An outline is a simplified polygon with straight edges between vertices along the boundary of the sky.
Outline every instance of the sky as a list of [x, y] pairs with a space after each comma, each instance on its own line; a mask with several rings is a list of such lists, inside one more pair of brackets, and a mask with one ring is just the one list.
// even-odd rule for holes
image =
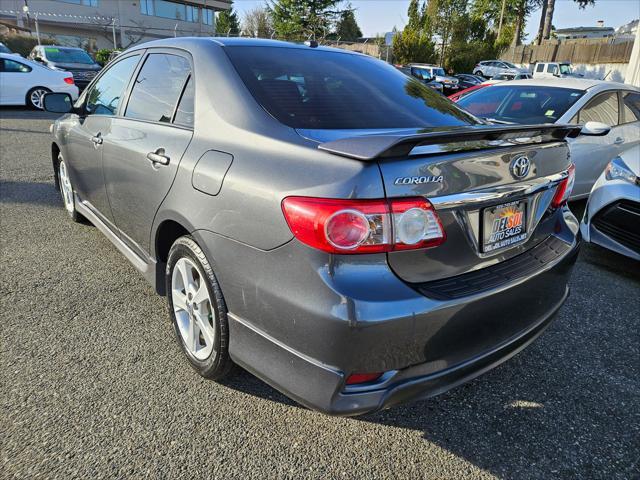
[[[563, 28], [579, 26], [595, 26], [598, 20], [603, 20], [606, 26], [617, 27], [640, 17], [640, 0], [596, 0], [594, 7], [588, 7], [584, 10], [580, 10], [572, 0], [556, 0], [556, 5], [553, 23], [556, 28]], [[372, 36], [390, 31], [396, 25], [400, 30], [406, 23], [409, 0], [350, 0], [356, 11], [356, 18], [365, 36]], [[240, 14], [241, 19], [244, 12], [258, 6], [264, 5], [264, 0], [235, 0], [234, 5]], [[536, 35], [541, 12], [537, 11], [530, 16], [527, 23], [526, 32], [528, 34], [527, 41], [531, 41]]]

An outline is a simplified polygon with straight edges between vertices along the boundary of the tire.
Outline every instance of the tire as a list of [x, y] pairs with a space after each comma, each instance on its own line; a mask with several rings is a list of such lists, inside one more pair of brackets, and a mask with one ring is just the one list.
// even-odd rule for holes
[[39, 110], [43, 110], [42, 100], [45, 93], [49, 93], [52, 91], [45, 87], [34, 87], [27, 93], [26, 98], [26, 104], [29, 108]]
[[483, 78], [485, 78], [482, 72], [483, 71], [477, 70], [479, 71], [474, 72], [474, 75], [479, 76]]
[[203, 377], [214, 380], [220, 380], [227, 376], [233, 367], [233, 363], [228, 353], [229, 333], [226, 305], [222, 293], [211, 266], [198, 244], [189, 236], [184, 236], [176, 240], [170, 250], [165, 274], [168, 309], [178, 342], [192, 367]]
[[64, 159], [60, 152], [58, 155], [58, 161], [56, 167], [56, 173], [58, 180], [59, 188], [65, 209], [72, 220], [78, 223], [85, 223], [85, 218], [75, 209], [75, 197], [73, 188]]

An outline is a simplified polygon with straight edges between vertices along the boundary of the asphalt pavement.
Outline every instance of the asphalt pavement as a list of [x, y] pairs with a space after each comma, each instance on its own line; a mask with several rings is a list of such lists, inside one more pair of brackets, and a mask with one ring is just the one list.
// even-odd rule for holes
[[223, 385], [202, 379], [188, 366], [173, 336], [164, 301], [95, 227], [71, 223], [53, 186], [48, 127], [53, 115], [25, 110], [0, 109], [0, 478], [32, 479], [107, 478], [248, 478], [533, 479], [578, 478], [607, 480], [640, 478], [640, 264], [594, 246], [584, 246], [571, 281], [572, 294], [553, 324], [536, 342], [505, 364], [478, 379], [438, 397], [358, 418], [334, 418], [304, 409], [241, 369]]

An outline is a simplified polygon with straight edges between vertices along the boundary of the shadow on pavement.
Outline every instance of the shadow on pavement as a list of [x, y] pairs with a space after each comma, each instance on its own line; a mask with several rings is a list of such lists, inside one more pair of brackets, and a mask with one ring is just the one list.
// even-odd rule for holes
[[0, 203], [18, 203], [25, 204], [44, 205], [56, 207], [61, 207], [61, 200], [59, 195], [52, 182], [45, 182], [41, 183], [37, 182], [9, 181], [0, 180]]

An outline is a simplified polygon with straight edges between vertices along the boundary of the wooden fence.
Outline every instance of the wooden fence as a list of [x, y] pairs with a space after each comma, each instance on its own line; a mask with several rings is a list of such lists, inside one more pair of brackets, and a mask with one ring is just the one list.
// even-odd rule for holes
[[538, 62], [567, 61], [577, 64], [596, 64], [619, 63], [629, 63], [634, 42], [633, 40], [618, 42], [613, 39], [578, 39], [580, 40], [559, 41], [555, 40], [546, 42], [541, 45], [526, 45], [509, 48], [501, 55], [501, 59], [518, 64], [532, 64]]

